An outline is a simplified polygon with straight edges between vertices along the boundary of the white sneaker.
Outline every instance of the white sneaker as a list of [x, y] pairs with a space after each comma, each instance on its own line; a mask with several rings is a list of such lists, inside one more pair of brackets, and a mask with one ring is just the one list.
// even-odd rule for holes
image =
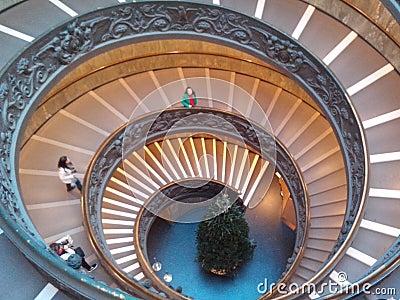
[[88, 271], [89, 272], [91, 272], [95, 270], [98, 266], [96, 263], [95, 264], [94, 263]]

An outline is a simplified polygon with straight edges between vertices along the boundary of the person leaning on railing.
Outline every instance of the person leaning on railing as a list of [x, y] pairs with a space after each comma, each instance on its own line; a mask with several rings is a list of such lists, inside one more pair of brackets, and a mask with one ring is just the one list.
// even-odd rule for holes
[[90, 265], [86, 262], [85, 258], [85, 254], [81, 247], [74, 248], [72, 239], [69, 235], [64, 237], [49, 245], [50, 249], [59, 255], [63, 260], [67, 262], [68, 265], [75, 269], [79, 269], [80, 267], [84, 267], [88, 272], [92, 272], [97, 268], [97, 264]]
[[193, 107], [197, 105], [198, 101], [196, 95], [196, 94], [192, 88], [191, 87], [187, 87], [184, 94], [181, 102], [184, 107]]

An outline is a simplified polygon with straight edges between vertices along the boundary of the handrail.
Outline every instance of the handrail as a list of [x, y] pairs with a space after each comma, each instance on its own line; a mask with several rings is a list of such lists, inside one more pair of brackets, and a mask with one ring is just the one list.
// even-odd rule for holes
[[[129, 62], [145, 58], [153, 58], [158, 56], [177, 55], [187, 54], [206, 55], [218, 57], [228, 58], [242, 62], [247, 62], [258, 67], [263, 68], [279, 73], [279, 71], [275, 69], [268, 65], [259, 63], [255, 61], [250, 61], [246, 59], [238, 57], [231, 56], [223, 53], [215, 53], [203, 51], [189, 51], [179, 50], [175, 51], [159, 53], [143, 54], [138, 56], [126, 58], [124, 57], [117, 61], [111, 64], [93, 69], [69, 82], [65, 85], [52, 90], [46, 97], [45, 101], [57, 94], [62, 90], [71, 85], [79, 81], [85, 77], [92, 75], [107, 68], [109, 68]], [[294, 96], [296, 95], [286, 89], [287, 92], [293, 94]], [[153, 71], [159, 69], [159, 66], [158, 69], [152, 69]], [[147, 71], [143, 71], [142, 74]]]
[[1, 14], [10, 9], [24, 2], [26, 2], [29, 0], [16, 0], [12, 1], [9, 2], [12, 2], [7, 4], [7, 1], [2, 1], [3, 3], [1, 4], [0, 13]]
[[[400, 71], [397, 56], [396, 47], [400, 47], [400, 41], [394, 34], [395, 30], [388, 30], [378, 22], [371, 17], [368, 13], [361, 9], [358, 5], [353, 3], [349, 0], [338, 0], [327, 3], [310, 0], [299, 0], [309, 5], [313, 6], [318, 10], [325, 14], [330, 16], [340, 22], [351, 30], [357, 33], [361, 39], [377, 51], [389, 62], [394, 66], [398, 74]], [[363, 22], [354, 23], [350, 21], [359, 16], [364, 19], [370, 26], [369, 30], [364, 30], [367, 28]], [[366, 5], [371, 6], [371, 2], [361, 2], [358, 3], [366, 3]], [[386, 2], [386, 0], [382, 0], [381, 3]], [[343, 11], [342, 3], [344, 7], [345, 11]], [[382, 20], [387, 20], [384, 16]], [[374, 32], [373, 36], [370, 32]]]
[[[400, 46], [400, 41], [396, 39], [396, 38], [392, 33], [387, 30], [371, 16], [363, 10], [356, 4], [350, 0], [337, 0], [338, 3], [342, 2], [346, 5], [352, 10], [364, 18], [369, 22], [378, 28], [380, 32], [389, 38], [395, 45]], [[318, 10], [340, 21], [344, 24], [347, 24], [343, 20], [344, 17], [349, 15], [345, 13], [341, 14], [342, 18], [339, 18], [339, 16], [335, 15], [331, 12], [328, 11], [324, 5], [318, 5], [315, 1], [305, 0], [299, 0], [305, 3], [315, 6]], [[333, 0], [328, 7], [335, 7]], [[381, 3], [384, 4], [385, 8], [389, 10], [384, 3], [386, 0], [381, 1]], [[366, 5], [371, 6], [371, 2], [366, 3]], [[356, 31], [359, 28], [351, 28]], [[372, 44], [373, 48], [377, 48], [376, 46]], [[358, 2], [362, 4], [364, 2]], [[389, 2], [393, 0], [388, 0]], [[365, 39], [365, 37], [362, 38]]]
[[[293, 180], [294, 177], [288, 176], [287, 171], [280, 173], [288, 187], [294, 203], [296, 206], [296, 200], [298, 197], [293, 197], [293, 195], [298, 195], [299, 189], [303, 191], [305, 195], [307, 200], [305, 209], [307, 213], [301, 214], [306, 218], [304, 223], [308, 225], [304, 229], [304, 237], [301, 242], [297, 242], [291, 258], [289, 258], [286, 268], [281, 277], [278, 281], [276, 285], [264, 295], [260, 299], [267, 299], [273, 296], [277, 292], [280, 283], [286, 283], [291, 277], [295, 272], [297, 268], [300, 264], [306, 247], [305, 245], [308, 238], [309, 233], [310, 219], [310, 204], [308, 191], [304, 180], [301, 179], [302, 186], [301, 187], [296, 184], [296, 180]], [[285, 155], [279, 152], [286, 148], [282, 146], [276, 148], [278, 152], [278, 157], [283, 157], [289, 155], [294, 163], [295, 162], [294, 158], [290, 156], [288, 151]], [[290, 171], [299, 174], [298, 176], [302, 176], [297, 164], [293, 163], [291, 166], [292, 170]], [[300, 214], [297, 213], [298, 207], [296, 210], [296, 217], [298, 218]], [[300, 239], [299, 235], [297, 235], [297, 239]], [[281, 142], [277, 139], [278, 144]], [[299, 223], [297, 220], [297, 227]]]
[[[384, 34], [399, 47], [400, 47], [400, 40], [396, 39], [396, 38], [391, 32], [387, 30], [371, 16], [361, 8], [357, 5], [348, 0], [340, 0], [342, 1], [347, 5], [356, 11], [370, 22], [373, 24]], [[383, 3], [385, 8], [389, 10], [384, 3], [384, 1], [379, 1], [379, 2]], [[366, 5], [371, 6], [371, 2]]]
[[382, 3], [391, 14], [393, 17], [397, 22], [398, 23], [400, 23], [400, 4], [398, 1], [394, 0], [381, 0]]
[[[287, 267], [287, 273], [292, 273], [295, 267], [300, 261], [303, 251], [309, 224], [309, 207], [305, 184], [293, 159], [279, 142], [277, 143], [275, 156], [275, 138], [260, 126], [235, 113], [212, 108], [197, 107], [192, 109], [180, 108], [172, 108], [159, 112], [150, 113], [122, 126], [109, 136], [96, 153], [87, 170], [84, 181], [85, 189], [82, 202], [85, 226], [88, 231], [91, 242], [96, 252], [105, 263], [104, 267], [109, 269], [110, 273], [115, 273], [119, 281], [130, 288], [135, 287], [141, 290], [146, 291], [138, 283], [127, 276], [121, 269], [117, 267], [105, 242], [101, 227], [101, 205], [104, 191], [108, 182], [115, 170], [123, 161], [126, 157], [144, 146], [171, 136], [201, 132], [229, 138], [241, 142], [275, 166], [289, 184], [289, 188], [294, 201], [297, 218], [297, 236], [293, 255]], [[141, 266], [156, 284], [160, 284], [160, 280], [153, 275], [144, 257], [139, 254], [138, 258]], [[156, 289], [171, 296], [176, 297], [174, 293], [170, 295], [171, 290], [161, 285], [155, 285]], [[215, 122], [212, 116], [230, 123], [229, 127], [222, 122]], [[184, 128], [174, 126], [184, 119]], [[135, 231], [134, 242], [140, 239], [139, 232]], [[141, 250], [136, 247], [137, 251]]]
[[[346, 213], [346, 221], [338, 241], [338, 253], [327, 264], [324, 272], [319, 272], [314, 279], [321, 279], [343, 253], [347, 245], [351, 242], [355, 228], [359, 221], [365, 199], [365, 192], [367, 171], [366, 144], [359, 119], [344, 90], [335, 77], [321, 61], [291, 37], [260, 21], [229, 9], [211, 5], [178, 1], [146, 1], [105, 8], [91, 12], [73, 19], [66, 25], [61, 25], [53, 29], [46, 35], [38, 38], [17, 57], [15, 61], [3, 69], [0, 75], [0, 103], [2, 118], [0, 126], [0, 139], [2, 143], [0, 154], [0, 194], [1, 200], [0, 211], [4, 229], [12, 238], [22, 252], [32, 251], [25, 236], [31, 236], [35, 242], [43, 244], [43, 240], [35, 230], [24, 208], [18, 186], [18, 151], [23, 133], [28, 119], [54, 83], [83, 61], [109, 49], [134, 41], [154, 40], [159, 38], [194, 39], [200, 38], [212, 42], [222, 43], [253, 55], [269, 63], [298, 82], [312, 97], [327, 117], [333, 128], [341, 147], [348, 176], [348, 195], [349, 203]], [[93, 281], [83, 282], [74, 277], [65, 287], [77, 292], [77, 286], [81, 289], [91, 289], [101, 298], [101, 292]], [[54, 265], [43, 250], [38, 250], [33, 263], [46, 273]], [[13, 231], [13, 226], [19, 230]]]
[[[83, 222], [88, 234], [90, 242], [104, 269], [118, 282], [123, 285], [125, 290], [144, 299], [162, 299], [166, 298], [157, 291], [152, 291], [139, 282], [135, 279], [127, 275], [117, 264], [109, 251], [102, 231], [101, 212], [101, 207], [102, 197], [109, 179], [112, 175], [113, 171], [117, 168], [121, 161], [122, 155], [122, 136], [116, 136], [112, 134], [105, 140], [96, 152], [90, 162], [83, 180], [83, 188], [81, 206], [82, 206]], [[116, 132], [124, 132], [128, 123], [124, 123]]]
[[[49, 106], [52, 110], [52, 114], [70, 103], [60, 103], [59, 98], [63, 96], [66, 89], [77, 88], [74, 85], [88, 77], [95, 75], [101, 77], [103, 72], [110, 68], [115, 68], [117, 65], [120, 69], [115, 73], [124, 78], [124, 74], [121, 75], [121, 70], [128, 69], [124, 64], [142, 59], [159, 57], [163, 56], [187, 54], [206, 55], [223, 58], [228, 58], [240, 62], [245, 62], [256, 68], [260, 68], [259, 72], [262, 72], [261, 67], [267, 70], [276, 72], [275, 69], [267, 65], [263, 65], [253, 61], [250, 62], [244, 59], [236, 57], [233, 57], [219, 53], [218, 54], [203, 52], [188, 52], [179, 50], [172, 53], [159, 53], [152, 55], [152, 54], [136, 56], [133, 58], [124, 58], [111, 64], [92, 69], [88, 72], [69, 81], [67, 85], [59, 87], [57, 86], [52, 89], [47, 95], [34, 114], [43, 117], [36, 117], [34, 122], [35, 128], [29, 132], [31, 133], [25, 135], [23, 143], [28, 142], [30, 137], [48, 121], [48, 114], [43, 114], [41, 109], [47, 112], [46, 106], [51, 102]], [[314, 109], [318, 111], [314, 106], [310, 105], [309, 101], [312, 101], [305, 97], [300, 92], [296, 93], [286, 87], [291, 84], [288, 82], [280, 85], [276, 82], [271, 82], [270, 80], [269, 84], [282, 88], [283, 91], [303, 100], [303, 102], [310, 106]], [[78, 96], [81, 96], [89, 90], [103, 86], [110, 82], [105, 82], [99, 85], [88, 87], [84, 85], [86, 89], [81, 91]], [[148, 70], [135, 73], [136, 74], [143, 73], [149, 71]], [[238, 74], [250, 75], [246, 73], [236, 72]], [[190, 67], [199, 67], [194, 64], [191, 64]], [[160, 68], [159, 64], [157, 67]], [[226, 68], [222, 70], [227, 70]]]

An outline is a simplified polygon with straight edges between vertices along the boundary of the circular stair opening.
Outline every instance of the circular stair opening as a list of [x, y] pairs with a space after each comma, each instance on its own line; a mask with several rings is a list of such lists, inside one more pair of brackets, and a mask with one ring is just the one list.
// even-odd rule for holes
[[[270, 285], [279, 281], [281, 275], [285, 270], [288, 258], [292, 256], [296, 237], [296, 233], [283, 223], [281, 217], [282, 206], [281, 189], [278, 178], [275, 176], [265, 198], [254, 208], [247, 207], [245, 214], [250, 229], [249, 238], [255, 241], [256, 245], [253, 254], [253, 258], [241, 267], [235, 277], [218, 276], [204, 271], [196, 260], [197, 255], [196, 242], [196, 233], [200, 222], [190, 222], [190, 220], [199, 220], [205, 211], [205, 207], [188, 212], [175, 222], [168, 221], [160, 217], [156, 217], [147, 237], [147, 255], [149, 265], [156, 263], [162, 268], [153, 269], [157, 277], [172, 289], [181, 290], [183, 294], [196, 299], [221, 299], [221, 295], [227, 299], [257, 299], [268, 291]], [[196, 198], [200, 201], [207, 201], [210, 197], [204, 196]], [[187, 197], [191, 197], [188, 193]]]

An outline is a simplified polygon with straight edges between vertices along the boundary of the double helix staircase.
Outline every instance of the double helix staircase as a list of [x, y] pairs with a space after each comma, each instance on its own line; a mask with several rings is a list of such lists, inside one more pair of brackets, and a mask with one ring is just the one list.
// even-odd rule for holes
[[[201, 106], [241, 112], [246, 118], [265, 126], [265, 115], [277, 139], [286, 147], [298, 164], [308, 189], [310, 204], [310, 226], [302, 260], [288, 282], [301, 284], [309, 280], [331, 259], [330, 255], [340, 234], [345, 217], [348, 191], [346, 172], [339, 144], [333, 130], [323, 113], [304, 94], [275, 80], [254, 75], [267, 69], [265, 65], [257, 65], [256, 69], [248, 73], [240, 66], [245, 60], [230, 58], [213, 49], [209, 60], [177, 61], [168, 65], [141, 64], [138, 71], [119, 76], [127, 64], [121, 66], [115, 77], [103, 82], [82, 72], [75, 86], [57, 86], [50, 98], [63, 101], [25, 141], [19, 156], [19, 179], [24, 204], [34, 225], [47, 244], [66, 234], [73, 235], [75, 242], [87, 250], [88, 261], [93, 262], [98, 260], [83, 226], [80, 193], [67, 193], [57, 176], [56, 163], [60, 155], [67, 155], [73, 159], [81, 179], [96, 151], [110, 134], [133, 117], [178, 105], [183, 88], [189, 84], [196, 90]], [[400, 193], [398, 172], [400, 144], [396, 138], [400, 114], [398, 61], [384, 51], [382, 56], [373, 42], [367, 43], [356, 25], [345, 25], [325, 12], [323, 7], [315, 7], [301, 1], [254, 1], [246, 4], [235, 1], [220, 1], [219, 5], [231, 8], [269, 23], [296, 39], [323, 61], [337, 77], [347, 92], [363, 126], [369, 158], [367, 197], [363, 213], [353, 239], [323, 282], [334, 281], [344, 286], [367, 275], [397, 241], [400, 231], [398, 215]], [[211, 137], [194, 136], [188, 139], [173, 138], [147, 145], [138, 153], [132, 154], [116, 172], [105, 192], [102, 205], [102, 221], [107, 244], [115, 260], [124, 272], [139, 280], [144, 278], [132, 241], [132, 228], [138, 211], [145, 200], [156, 190], [172, 181], [191, 177], [213, 178], [224, 182], [242, 192], [246, 205], [263, 197], [263, 175], [268, 169], [269, 163], [250, 150], [234, 144], [219, 141]], [[99, 7], [115, 5], [119, 1], [96, 1], [96, 6], [92, 3], [64, 2], [71, 10], [55, 5], [58, 1], [25, 1], [4, 11], [0, 15], [2, 50], [0, 66], [5, 67], [16, 53], [50, 28], [71, 18]], [[38, 277], [26, 300], [40, 294], [40, 286], [58, 299], [66, 297]], [[106, 282], [111, 288], [118, 285], [101, 267], [95, 274], [95, 280]], [[380, 286], [395, 287], [398, 271]], [[241, 101], [241, 89], [255, 99], [249, 104]], [[11, 278], [6, 284], [19, 294]], [[232, 64], [216, 64], [212, 61], [227, 60]], [[26, 34], [15, 36], [8, 28]], [[282, 77], [277, 71], [269, 69], [275, 76]], [[11, 245], [5, 242], [5, 249], [13, 249]]]
[[[142, 150], [146, 154], [136, 151], [123, 161], [124, 169], [118, 168], [106, 188], [101, 209], [102, 213], [103, 231], [110, 252], [115, 260], [125, 272], [132, 276], [137, 280], [143, 279], [144, 275], [141, 271], [133, 245], [133, 227], [139, 211], [143, 206], [146, 200], [168, 183], [189, 179], [211, 179], [226, 183], [229, 188], [240, 191], [243, 201], [246, 206], [252, 201], [261, 201], [265, 195], [266, 191], [264, 187], [269, 185], [267, 176], [263, 176], [270, 162], [260, 159], [259, 155], [237, 145], [219, 141], [215, 138], [191, 137], [183, 141], [182, 138], [168, 139], [148, 145]], [[169, 219], [175, 220], [178, 216], [169, 216]]]

